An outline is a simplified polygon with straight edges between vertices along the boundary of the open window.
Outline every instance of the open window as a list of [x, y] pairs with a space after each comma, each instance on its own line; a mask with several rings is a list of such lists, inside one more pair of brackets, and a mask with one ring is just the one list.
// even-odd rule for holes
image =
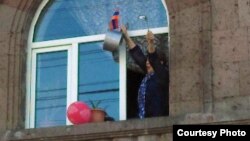
[[[133, 118], [138, 118], [138, 107], [137, 105], [138, 89], [140, 85], [142, 80], [145, 75], [138, 65], [136, 65], [132, 58], [131, 58], [128, 53], [127, 61], [128, 59], [127, 65], [128, 63], [127, 70], [127, 117], [128, 119]], [[166, 56], [167, 59], [168, 57], [169, 52], [168, 45], [168, 33], [161, 33], [156, 31], [154, 32], [159, 34], [155, 34], [155, 45], [158, 51], [163, 51]], [[133, 36], [133, 41], [141, 47], [141, 48], [145, 55], [146, 54], [147, 42], [145, 38], [145, 36], [135, 36], [134, 38]], [[168, 60], [167, 63], [166, 65], [168, 65]]]
[[[31, 128], [48, 127], [62, 125], [71, 125], [70, 121], [67, 120], [66, 113], [67, 108], [72, 102], [79, 101], [83, 101], [88, 104], [90, 100], [102, 100], [101, 106], [105, 109], [107, 113], [117, 121], [124, 120], [136, 117], [136, 107], [135, 103], [137, 92], [136, 86], [140, 83], [142, 76], [141, 72], [128, 55], [125, 45], [121, 46], [118, 55], [118, 59], [111, 53], [102, 49], [103, 43], [110, 19], [115, 9], [119, 9], [121, 18], [120, 23], [129, 24], [129, 33], [140, 45], [145, 46], [144, 37], [149, 27], [156, 35], [158, 43], [165, 51], [168, 56], [168, 29], [167, 10], [163, 0], [149, 0], [145, 1], [141, 0], [108, 0], [59, 0], [44, 0], [39, 9], [33, 21], [30, 32], [27, 68], [27, 91], [26, 128]], [[147, 21], [139, 19], [140, 16], [147, 16]]]

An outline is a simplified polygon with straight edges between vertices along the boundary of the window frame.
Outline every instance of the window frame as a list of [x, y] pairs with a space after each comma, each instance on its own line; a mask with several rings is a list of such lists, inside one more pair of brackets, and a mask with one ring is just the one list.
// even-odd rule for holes
[[71, 46], [69, 45], [64, 45], [60, 46], [47, 48], [42, 48], [36, 49], [32, 51], [32, 64], [31, 71], [32, 75], [31, 80], [31, 89], [30, 96], [29, 96], [31, 101], [33, 101], [30, 104], [30, 121], [29, 126], [31, 127], [35, 127], [35, 110], [36, 104], [35, 106], [36, 100], [36, 77], [37, 79], [36, 75], [37, 71], [36, 72], [37, 62], [37, 54], [42, 53], [47, 53], [61, 51], [66, 51], [67, 53], [67, 89], [67, 97], [66, 99], [67, 103], [73, 100], [73, 97], [69, 97], [68, 95], [70, 91], [71, 92], [72, 87], [70, 83], [68, 80], [71, 80], [71, 76], [73, 69], [71, 68], [72, 64], [71, 59], [72, 61], [72, 56], [70, 56], [70, 50]]
[[[105, 37], [105, 34], [92, 35], [88, 36], [68, 38], [64, 39], [59, 39], [47, 41], [37, 42], [33, 42], [34, 30], [40, 14], [41, 14], [42, 10], [50, 0], [43, 0], [38, 9], [32, 22], [31, 27], [29, 33], [27, 53], [28, 53], [27, 60], [27, 66], [26, 87], [27, 91], [26, 98], [26, 111], [25, 128], [35, 128], [35, 101], [36, 71], [36, 53], [43, 53], [50, 52], [54, 51], [67, 50], [68, 55], [67, 78], [67, 102], [66, 104], [68, 108], [70, 103], [78, 100], [78, 54], [79, 44], [84, 43], [93, 42], [104, 41]], [[123, 41], [122, 47], [119, 48], [119, 90], [119, 112], [120, 120], [126, 120], [127, 115], [126, 110], [127, 105], [126, 102], [126, 90], [127, 88], [126, 83], [127, 79], [126, 72], [126, 56], [126, 51], [125, 42]], [[147, 33], [147, 28], [142, 30], [138, 30], [128, 31], [130, 37], [143, 36]], [[155, 28], [149, 29], [155, 34], [169, 33], [169, 27], [163, 27], [159, 28]], [[67, 118], [65, 114], [66, 120], [66, 125], [73, 125]], [[167, 12], [166, 6], [164, 0], [162, 0], [164, 6]]]

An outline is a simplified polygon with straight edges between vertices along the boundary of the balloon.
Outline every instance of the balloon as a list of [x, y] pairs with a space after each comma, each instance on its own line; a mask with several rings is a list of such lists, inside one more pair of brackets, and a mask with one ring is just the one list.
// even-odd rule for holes
[[67, 110], [67, 116], [70, 121], [74, 124], [81, 124], [90, 122], [91, 118], [91, 110], [88, 105], [82, 102], [78, 101], [76, 102], [75, 102], [71, 104], [70, 105]]

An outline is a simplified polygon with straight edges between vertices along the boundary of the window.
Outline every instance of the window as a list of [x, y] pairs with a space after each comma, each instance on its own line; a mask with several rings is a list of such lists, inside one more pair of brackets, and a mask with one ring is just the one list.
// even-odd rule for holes
[[[101, 106], [106, 109], [107, 113], [116, 120], [124, 120], [135, 117], [135, 111], [132, 110], [127, 103], [132, 102], [131, 94], [136, 93], [134, 88], [127, 87], [127, 82], [140, 81], [140, 71], [128, 55], [124, 44], [120, 48], [116, 56], [110, 52], [103, 50], [102, 47], [105, 34], [108, 29], [108, 24], [115, 9], [119, 9], [121, 18], [120, 23], [129, 24], [129, 34], [135, 38], [144, 47], [143, 38], [149, 28], [156, 34], [160, 44], [164, 44], [163, 48], [167, 49], [167, 43], [168, 25], [166, 7], [163, 0], [125, 0], [90, 0], [44, 0], [39, 9], [35, 17], [30, 31], [28, 57], [27, 74], [27, 92], [26, 127], [31, 128], [48, 127], [62, 125], [68, 125], [72, 124], [66, 119], [66, 111], [68, 106], [75, 101], [83, 101], [88, 104], [90, 100], [102, 100]], [[138, 16], [146, 16], [148, 20], [141, 20]]]
[[79, 81], [78, 90], [78, 98], [80, 101], [84, 101], [88, 103], [89, 100], [95, 100], [93, 101], [101, 100], [101, 106], [106, 109], [106, 111], [109, 115], [119, 121], [119, 65], [113, 58], [111, 53], [107, 52], [102, 49], [102, 42], [92, 42], [88, 43], [79, 44], [79, 61], [78, 83]]
[[67, 50], [53, 50], [44, 52], [42, 48], [34, 51], [34, 55], [36, 56], [35, 67], [36, 72], [34, 72], [36, 76], [36, 81], [35, 90], [36, 94], [35, 101], [35, 125], [39, 127], [46, 126], [51, 124], [56, 125], [61, 125], [65, 123], [65, 118], [62, 117], [61, 114], [65, 114], [66, 103], [67, 89], [67, 54]]

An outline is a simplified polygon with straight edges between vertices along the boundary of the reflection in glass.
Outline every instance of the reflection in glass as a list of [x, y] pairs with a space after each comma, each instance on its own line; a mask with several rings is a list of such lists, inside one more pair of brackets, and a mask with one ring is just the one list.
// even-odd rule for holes
[[[163, 5], [162, 0], [50, 0], [46, 7], [43, 10], [40, 16], [36, 25], [35, 29], [34, 42], [58, 39], [62, 39], [66, 38], [84, 36], [102, 34], [106, 33], [108, 28], [108, 24], [116, 8], [120, 10], [120, 23], [124, 24], [129, 23], [129, 30], [147, 29], [148, 28], [155, 28], [164, 27], [168, 26], [166, 14], [166, 11]], [[148, 24], [144, 21], [139, 18], [142, 15], [147, 17]]]
[[65, 114], [66, 109], [67, 77], [67, 51], [58, 51], [60, 52], [41, 53], [37, 55], [37, 60], [36, 71], [37, 75], [36, 80], [36, 103], [35, 112], [36, 110], [35, 117], [35, 127], [45, 127], [61, 125], [66, 125], [66, 118]]
[[112, 117], [119, 121], [119, 64], [115, 62], [111, 53], [103, 50], [102, 48], [103, 42], [96, 42], [94, 43], [80, 44], [79, 51], [79, 78], [78, 82], [79, 82], [78, 88], [79, 100], [84, 102], [91, 106], [90, 104], [90, 100], [96, 102], [101, 100], [100, 107], [106, 110], [107, 114]]

